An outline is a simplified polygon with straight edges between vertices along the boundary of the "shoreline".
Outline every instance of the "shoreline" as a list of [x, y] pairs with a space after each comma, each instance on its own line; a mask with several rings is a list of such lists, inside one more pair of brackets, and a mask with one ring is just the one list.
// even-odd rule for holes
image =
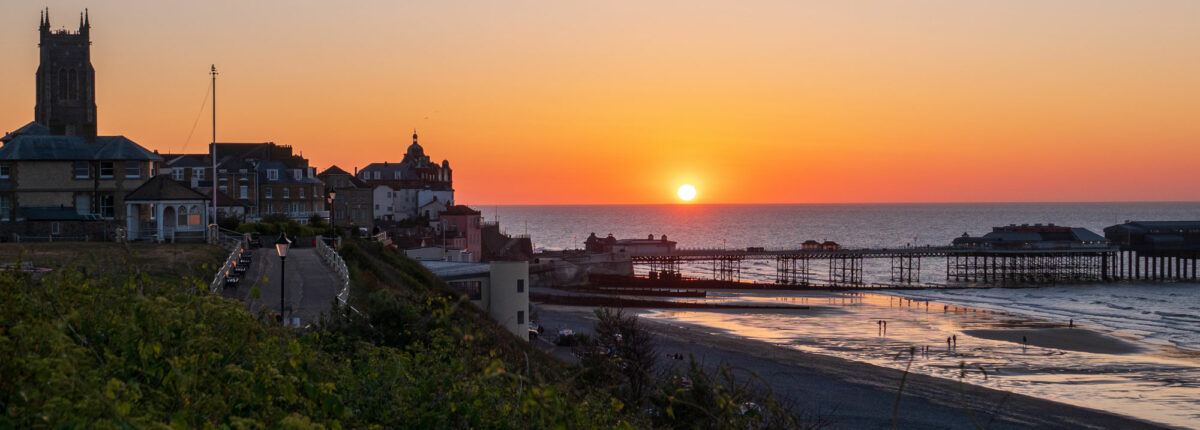
[[[1121, 415], [975, 385], [970, 380], [983, 377], [976, 371], [968, 373], [963, 384], [959, 381], [903, 371], [821, 354], [806, 352], [757, 340], [742, 338], [721, 330], [684, 322], [641, 317], [641, 321], [659, 337], [659, 349], [663, 352], [684, 352], [710, 368], [722, 361], [734, 366], [737, 372], [746, 376], [759, 375], [761, 382], [783, 399], [790, 399], [803, 409], [816, 410], [832, 409], [835, 426], [858, 427], [888, 427], [892, 425], [891, 413], [901, 379], [906, 380], [899, 407], [899, 425], [911, 428], [957, 428], [982, 426], [995, 419], [991, 426], [1001, 428], [1074, 428], [1083, 427], [1106, 428], [1170, 428], [1164, 425]], [[579, 328], [589, 327], [592, 321], [591, 308], [538, 304], [544, 323], [553, 324], [557, 321], [567, 321]], [[647, 309], [627, 308], [635, 312]]]

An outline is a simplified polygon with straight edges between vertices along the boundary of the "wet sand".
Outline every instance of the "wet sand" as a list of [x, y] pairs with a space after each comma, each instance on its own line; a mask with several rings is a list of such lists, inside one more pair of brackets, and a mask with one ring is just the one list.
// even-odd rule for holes
[[981, 329], [963, 330], [964, 334], [978, 338], [1022, 344], [1039, 347], [1100, 354], [1128, 354], [1144, 352], [1143, 348], [1126, 341], [1090, 330], [1075, 328], [1037, 328], [1033, 329]]
[[[811, 353], [737, 336], [709, 327], [676, 321], [641, 318], [642, 322], [659, 336], [659, 350], [665, 353], [680, 353], [693, 356], [706, 366], [714, 367], [721, 363], [730, 363], [738, 373], [768, 387], [780, 398], [793, 403], [801, 410], [824, 415], [832, 419], [837, 428], [889, 428], [893, 426], [892, 413], [901, 379], [906, 380], [895, 424], [902, 428], [1162, 428], [1158, 425], [1105, 412], [972, 385], [969, 375], [965, 382], [911, 373], [824, 355]], [[565, 306], [538, 305], [539, 317], [547, 329], [570, 328], [587, 333], [594, 322], [591, 309]], [[549, 349], [561, 357], [570, 357], [569, 352], [549, 345]], [[683, 361], [665, 360], [665, 366], [683, 366]], [[813, 314], [823, 313], [819, 308], [813, 308]]]

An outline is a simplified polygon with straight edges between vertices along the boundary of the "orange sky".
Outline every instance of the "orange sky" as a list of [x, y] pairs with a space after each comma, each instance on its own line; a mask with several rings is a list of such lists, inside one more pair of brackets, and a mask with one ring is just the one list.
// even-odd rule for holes
[[458, 202], [477, 205], [560, 203], [674, 203], [677, 185], [692, 182], [702, 203], [1200, 200], [1200, 1], [898, 1], [852, 2], [764, 1], [560, 2], [352, 2], [353, 8], [316, 1], [178, 1], [6, 2], [0, 9], [0, 51], [6, 54], [0, 73], [0, 131], [12, 130], [33, 119], [38, 9], [50, 6], [54, 27], [76, 28], [79, 10], [90, 6], [101, 134], [122, 134], [160, 152], [201, 151], [210, 137], [207, 110], [185, 146], [206, 92], [208, 64], [218, 64], [218, 140], [271, 141], [296, 146], [320, 169], [335, 163], [348, 170], [376, 161], [399, 161], [415, 126], [429, 155], [452, 162]]

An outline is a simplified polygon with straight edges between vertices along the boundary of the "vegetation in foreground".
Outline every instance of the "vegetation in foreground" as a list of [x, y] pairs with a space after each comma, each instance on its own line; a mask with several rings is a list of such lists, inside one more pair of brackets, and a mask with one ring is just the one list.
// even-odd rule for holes
[[95, 428], [433, 428], [728, 427], [758, 428], [795, 425], [768, 403], [754, 403], [743, 387], [718, 375], [712, 379], [694, 364], [688, 375], [694, 386], [682, 387], [678, 374], [649, 376], [631, 388], [626, 355], [610, 355], [588, 362], [586, 371], [551, 358], [493, 323], [434, 276], [398, 253], [369, 245], [349, 245], [343, 251], [353, 274], [358, 312], [343, 308], [307, 331], [274, 326], [267, 317], [246, 312], [243, 304], [206, 293], [202, 279], [165, 279], [134, 270], [57, 270], [39, 279], [19, 271], [0, 272], [0, 357], [0, 428], [82, 427]]

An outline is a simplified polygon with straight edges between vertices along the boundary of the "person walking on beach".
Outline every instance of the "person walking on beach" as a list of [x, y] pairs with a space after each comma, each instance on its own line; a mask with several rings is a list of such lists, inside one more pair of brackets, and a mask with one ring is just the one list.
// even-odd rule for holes
[[953, 345], [956, 349], [957, 345], [957, 336], [955, 335], [952, 336], [953, 341]]
[[1069, 328], [1073, 328], [1073, 319], [1070, 319], [1069, 322]]
[[950, 349], [951, 347], [951, 337], [947, 337], [947, 341], [946, 339], [947, 344], [947, 348]]

